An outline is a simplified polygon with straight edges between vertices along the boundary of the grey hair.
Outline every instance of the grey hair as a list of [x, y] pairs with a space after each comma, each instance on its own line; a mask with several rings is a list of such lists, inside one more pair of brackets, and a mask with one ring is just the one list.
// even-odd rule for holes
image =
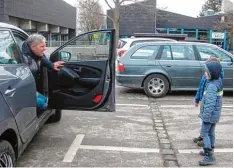
[[37, 44], [41, 42], [42, 41], [46, 41], [46, 39], [43, 35], [39, 34], [35, 33], [37, 34], [33, 34], [28, 37], [27, 42], [29, 45], [30, 46], [33, 44]]

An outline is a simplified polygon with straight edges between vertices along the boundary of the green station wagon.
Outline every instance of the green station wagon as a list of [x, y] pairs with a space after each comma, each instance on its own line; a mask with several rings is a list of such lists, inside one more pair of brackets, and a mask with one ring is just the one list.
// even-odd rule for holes
[[118, 61], [117, 73], [116, 76], [118, 85], [133, 88], [143, 88], [146, 94], [151, 97], [163, 97], [170, 91], [181, 91], [187, 90], [192, 91], [197, 90], [201, 78], [204, 73], [204, 64], [207, 59], [213, 56], [219, 57], [221, 63], [224, 70], [224, 78], [223, 80], [224, 90], [231, 91], [233, 90], [233, 55], [215, 45], [205, 43], [189, 42], [152, 42], [150, 43], [145, 43], [137, 44], [128, 50]]

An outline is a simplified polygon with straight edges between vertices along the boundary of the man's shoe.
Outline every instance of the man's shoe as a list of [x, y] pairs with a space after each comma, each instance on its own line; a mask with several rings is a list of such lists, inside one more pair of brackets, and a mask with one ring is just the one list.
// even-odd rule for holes
[[204, 147], [204, 145], [203, 141], [198, 141], [197, 144], [197, 146], [202, 147]]
[[202, 141], [204, 139], [200, 136], [198, 137], [193, 139], [193, 142], [196, 143], [199, 141]]

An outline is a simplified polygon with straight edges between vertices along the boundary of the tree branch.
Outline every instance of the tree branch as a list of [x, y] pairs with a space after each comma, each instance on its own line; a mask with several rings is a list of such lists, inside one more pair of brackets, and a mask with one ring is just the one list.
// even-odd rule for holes
[[107, 0], [105, 0], [106, 4], [111, 8], [109, 9], [113, 9], [110, 4], [109, 4]]
[[119, 2], [120, 5], [125, 2], [129, 0], [123, 0]]
[[114, 22], [114, 19], [108, 15], [95, 12], [92, 12], [95, 14], [107, 17], [113, 22]]

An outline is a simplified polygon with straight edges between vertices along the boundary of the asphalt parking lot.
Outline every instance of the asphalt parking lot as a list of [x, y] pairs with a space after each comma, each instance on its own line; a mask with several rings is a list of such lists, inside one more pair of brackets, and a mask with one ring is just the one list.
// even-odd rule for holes
[[[71, 111], [63, 111], [63, 118], [59, 123], [51, 124], [47, 124], [39, 131], [19, 160], [16, 166], [25, 167], [123, 167], [198, 167], [198, 161], [203, 158], [198, 154], [200, 148], [193, 143], [192, 139], [198, 136], [199, 130], [199, 117], [198, 119], [199, 108], [195, 108], [193, 105], [194, 92], [178, 92], [172, 93], [163, 98], [157, 99], [148, 98], [141, 90], [129, 89], [121, 87], [117, 87], [116, 92], [116, 107], [117, 111], [115, 113]], [[233, 167], [233, 97], [231, 93], [225, 93], [222, 117], [216, 128], [216, 147], [215, 154], [217, 162], [213, 167]]]

